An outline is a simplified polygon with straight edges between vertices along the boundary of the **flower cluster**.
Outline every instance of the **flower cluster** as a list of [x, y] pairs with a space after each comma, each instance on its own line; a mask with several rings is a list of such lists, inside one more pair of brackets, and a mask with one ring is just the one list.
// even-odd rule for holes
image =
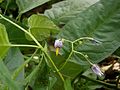
[[[94, 64], [87, 59], [87, 61], [93, 66], [91, 68], [94, 73], [99, 76], [104, 76], [104, 75], [100, 68], [97, 64]], [[60, 54], [59, 53], [60, 48], [64, 47], [63, 46], [63, 40], [59, 39], [55, 40], [54, 46], [56, 50], [56, 55]], [[93, 39], [96, 43], [101, 43], [97, 41], [96, 41]], [[89, 56], [85, 55], [86, 58], [89, 58], [87, 57]]]

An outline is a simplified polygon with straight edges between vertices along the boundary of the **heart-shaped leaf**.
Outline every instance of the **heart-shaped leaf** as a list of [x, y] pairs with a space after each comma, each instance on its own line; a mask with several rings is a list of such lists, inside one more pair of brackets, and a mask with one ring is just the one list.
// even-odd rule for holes
[[[37, 40], [41, 41], [49, 37], [50, 37], [50, 35], [58, 33], [59, 29], [54, 23], [45, 16], [43, 15], [34, 15], [36, 14], [32, 15], [33, 16], [29, 17], [28, 23], [29, 27], [29, 31], [34, 35]], [[28, 37], [27, 37], [30, 41], [32, 39]]]

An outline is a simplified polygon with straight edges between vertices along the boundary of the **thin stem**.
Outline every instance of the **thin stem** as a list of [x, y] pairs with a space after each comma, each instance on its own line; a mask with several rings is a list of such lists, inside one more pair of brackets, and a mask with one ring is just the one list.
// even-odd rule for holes
[[67, 63], [71, 56], [72, 56], [73, 52], [73, 43], [71, 43], [72, 45], [71, 44], [72, 48], [71, 51], [68, 57], [65, 62], [61, 67], [59, 70], [59, 71], [62, 70]]
[[72, 41], [65, 39], [63, 39], [63, 43], [64, 41], [72, 43]]
[[89, 37], [83, 37], [78, 39], [77, 39], [74, 41], [72, 42], [74, 43], [81, 40], [95, 40], [93, 38]]
[[37, 48], [36, 50], [32, 55], [32, 56], [25, 61], [13, 74], [12, 77], [13, 79], [17, 79], [16, 78], [21, 71], [22, 69], [23, 71], [24, 66], [30, 62], [30, 61], [37, 52], [38, 50]]
[[93, 65], [92, 61], [91, 63], [90, 60], [87, 58], [89, 57], [80, 52], [73, 50], [73, 52], [81, 55], [85, 58], [90, 65]]
[[50, 57], [46, 52], [44, 52], [45, 54], [48, 58], [52, 64], [58, 74], [63, 82], [65, 82], [65, 81], [62, 75], [59, 71], [59, 70], [56, 66], [53, 61]]
[[9, 45], [12, 47], [29, 47], [38, 48], [38, 46], [34, 45], [25, 45], [15, 44], [17, 45], [14, 44]]

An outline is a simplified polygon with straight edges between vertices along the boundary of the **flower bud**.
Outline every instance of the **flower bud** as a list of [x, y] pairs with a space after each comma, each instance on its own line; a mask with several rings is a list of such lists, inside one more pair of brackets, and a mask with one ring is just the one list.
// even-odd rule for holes
[[93, 72], [97, 75], [100, 76], [104, 76], [104, 75], [100, 69], [100, 68], [97, 64], [93, 64], [92, 68], [91, 66]]

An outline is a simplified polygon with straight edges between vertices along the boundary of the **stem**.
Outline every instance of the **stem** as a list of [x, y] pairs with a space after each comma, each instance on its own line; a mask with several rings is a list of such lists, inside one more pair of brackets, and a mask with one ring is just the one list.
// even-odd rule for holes
[[115, 89], [115, 88], [118, 90], [120, 89], [120, 88], [116, 88], [116, 86], [116, 85], [103, 82], [104, 81], [95, 80], [83, 75], [80, 76], [80, 77], [85, 79], [88, 80], [92, 81], [99, 84], [103, 85], [107, 87]]
[[62, 40], [67, 42], [74, 43], [72, 41], [65, 39]]
[[72, 48], [70, 53], [64, 64], [63, 64], [59, 70], [59, 71], [62, 70], [67, 63], [71, 56], [72, 56], [73, 52], [73, 43], [70, 44], [72, 44]]
[[38, 46], [34, 45], [20, 45], [16, 44], [18, 45], [12, 44], [9, 46], [14, 47], [29, 47], [38, 48]]
[[53, 61], [50, 57], [46, 52], [44, 52], [45, 54], [48, 58], [52, 64], [58, 74], [63, 82], [65, 82], [65, 81], [62, 75], [59, 71], [59, 70], [56, 66]]
[[72, 42], [74, 43], [81, 40], [95, 40], [93, 38], [89, 37], [83, 37], [78, 39], [77, 39], [74, 41]]
[[22, 69], [23, 71], [24, 66], [29, 63], [29, 62], [37, 52], [38, 50], [37, 48], [36, 50], [32, 55], [32, 56], [25, 61], [13, 74], [12, 77], [14, 81], [18, 75], [21, 71]]
[[87, 55], [86, 57], [83, 53], [73, 50], [73, 52], [81, 55], [85, 58], [90, 65], [93, 65], [93, 63], [89, 61], [91, 60], [89, 60]]

